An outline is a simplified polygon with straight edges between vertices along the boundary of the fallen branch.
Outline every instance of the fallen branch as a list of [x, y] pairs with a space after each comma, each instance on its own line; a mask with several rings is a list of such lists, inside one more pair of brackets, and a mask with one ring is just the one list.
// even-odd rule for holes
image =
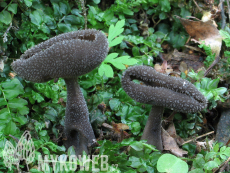
[[187, 143], [189, 143], [198, 139], [206, 136], [214, 133], [214, 131], [210, 131], [212, 132], [209, 132], [200, 136], [193, 138], [195, 139], [191, 139], [187, 141], [186, 141], [183, 143], [181, 144], [183, 145]]

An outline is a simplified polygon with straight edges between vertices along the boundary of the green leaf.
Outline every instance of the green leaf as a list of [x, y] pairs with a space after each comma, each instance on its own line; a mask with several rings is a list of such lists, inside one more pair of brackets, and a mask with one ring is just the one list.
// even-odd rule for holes
[[112, 53], [108, 55], [107, 56], [104, 61], [105, 62], [110, 62], [111, 61], [118, 56], [118, 53]]
[[32, 1], [34, 0], [24, 0], [25, 4], [29, 7], [33, 6], [32, 5]]
[[127, 8], [123, 10], [123, 13], [131, 16], [135, 13], [133, 11]]
[[158, 159], [157, 164], [157, 169], [159, 172], [176, 173], [180, 172], [181, 173], [187, 173], [188, 171], [188, 167], [187, 163], [183, 161], [175, 156], [170, 154], [164, 154]]
[[141, 159], [133, 156], [132, 155], [129, 159], [129, 160], [131, 163], [131, 165], [130, 166], [134, 168], [139, 168], [142, 164], [140, 160]]
[[71, 24], [69, 24], [59, 23], [58, 25], [58, 29], [64, 33], [66, 32], [70, 32], [71, 30]]
[[118, 55], [118, 53], [112, 53], [108, 55], [104, 61], [104, 63], [110, 63], [116, 67], [116, 68], [121, 69], [126, 69], [125, 65], [132, 65], [137, 64], [138, 61], [136, 59], [132, 58], [131, 58], [128, 56], [124, 56], [116, 58]]
[[0, 15], [1, 20], [0, 21], [1, 22], [7, 25], [9, 25], [10, 24], [12, 20], [11, 15], [8, 11], [5, 10], [1, 12]]
[[17, 130], [16, 124], [12, 121], [10, 121], [6, 126], [5, 131], [4, 131], [6, 135], [12, 134], [11, 135], [17, 134], [16, 133], [16, 128]]
[[204, 169], [207, 170], [212, 170], [213, 168], [217, 168], [218, 166], [218, 164], [214, 161], [210, 161], [204, 164]]
[[10, 100], [9, 100], [8, 104], [10, 108], [19, 108], [24, 106], [27, 105], [27, 101], [21, 98], [15, 98]]
[[92, 1], [96, 4], [99, 4], [101, 0], [94, 0]]
[[112, 78], [114, 74], [113, 70], [111, 66], [104, 63], [103, 62], [99, 68], [98, 67], [98, 72], [100, 76], [106, 75], [104, 76], [108, 77], [111, 77]]
[[217, 88], [213, 90], [213, 91], [217, 93], [217, 95], [221, 95], [225, 93], [227, 90], [227, 88], [223, 87], [219, 87], [221, 88]]
[[132, 58], [129, 57], [131, 56], [122, 56], [120, 57], [119, 57], [113, 60], [112, 62], [117, 61], [115, 62], [127, 65], [132, 65], [137, 64], [138, 61], [136, 59]]
[[15, 121], [19, 123], [21, 124], [19, 125], [23, 125], [26, 124], [28, 120], [27, 119], [26, 117], [22, 116], [17, 116], [19, 117], [15, 117], [14, 120]]
[[6, 105], [7, 103], [4, 98], [0, 98], [0, 106]]
[[121, 103], [119, 99], [114, 98], [110, 100], [109, 103], [110, 108], [113, 110], [117, 109]]
[[220, 35], [224, 38], [224, 41], [227, 47], [230, 47], [230, 34], [227, 32], [223, 30], [221, 30], [219, 31]]
[[118, 37], [113, 40], [109, 43], [109, 47], [112, 47], [121, 43], [124, 38], [124, 36], [119, 36], [121, 37]]
[[69, 15], [67, 16], [66, 16], [64, 20], [65, 22], [65, 23], [73, 25], [78, 25], [83, 24], [83, 18], [78, 17], [74, 15]]
[[130, 145], [134, 150], [138, 151], [142, 151], [143, 150], [143, 146], [142, 142], [138, 141], [133, 141]]
[[19, 112], [20, 115], [27, 115], [29, 112], [29, 108], [25, 106], [24, 106], [17, 108]]
[[42, 17], [38, 10], [35, 11], [31, 12], [33, 13], [30, 13], [29, 17], [30, 17], [32, 23], [38, 26], [40, 26], [42, 22]]
[[207, 161], [216, 157], [217, 153], [215, 152], [208, 152], [205, 156], [205, 160]]
[[191, 171], [188, 172], [190, 173], [204, 173], [203, 169], [199, 168], [198, 169], [194, 169]]
[[8, 6], [8, 10], [15, 14], [17, 13], [17, 9], [18, 5], [19, 4], [13, 3]]
[[43, 101], [44, 101], [44, 97], [40, 94], [36, 92], [35, 93], [32, 89], [32, 96], [34, 97], [31, 97], [39, 103]]
[[161, 11], [167, 12], [171, 11], [169, 10], [171, 9], [169, 0], [160, 0], [159, 3], [159, 4], [161, 7]]
[[209, 90], [216, 89], [218, 85], [219, 81], [219, 78], [215, 79], [209, 82], [207, 86], [208, 91]]
[[4, 120], [10, 118], [10, 114], [7, 108], [4, 108], [0, 110], [0, 120]]
[[134, 57], [136, 56], [140, 56], [139, 48], [136, 46], [132, 48], [132, 53]]
[[67, 15], [69, 10], [68, 3], [66, 3], [60, 2], [59, 6], [60, 4], [60, 11], [62, 14]]
[[132, 122], [131, 125], [131, 132], [135, 135], [136, 135], [140, 132], [141, 128], [141, 126], [139, 122]]
[[120, 20], [122, 21], [118, 21], [115, 26], [113, 25], [112, 24], [109, 28], [109, 34], [108, 39], [109, 43], [116, 37], [121, 34], [124, 30], [124, 28], [122, 28], [125, 24], [125, 20]]

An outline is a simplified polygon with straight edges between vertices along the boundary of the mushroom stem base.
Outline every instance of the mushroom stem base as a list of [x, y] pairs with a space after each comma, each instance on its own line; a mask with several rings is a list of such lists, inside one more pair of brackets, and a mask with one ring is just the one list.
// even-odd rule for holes
[[161, 121], [164, 110], [164, 107], [156, 106], [152, 106], [152, 108], [150, 112], [148, 120], [144, 130], [143, 134], [141, 138], [141, 140], [147, 140], [147, 143], [152, 145], [156, 146], [157, 149], [161, 151], [163, 150], [163, 147], [161, 135]]
[[65, 135], [67, 139], [65, 142], [66, 149], [67, 148], [71, 147], [69, 146], [74, 146], [76, 153], [76, 155], [81, 155], [84, 150], [87, 154], [88, 152], [88, 146], [92, 145], [92, 144], [95, 140], [95, 136], [91, 125], [89, 119], [89, 114], [87, 106], [79, 85], [78, 82], [77, 78], [67, 78], [69, 79], [64, 79], [66, 83], [67, 89], [67, 102], [65, 116], [65, 125], [64, 129]]

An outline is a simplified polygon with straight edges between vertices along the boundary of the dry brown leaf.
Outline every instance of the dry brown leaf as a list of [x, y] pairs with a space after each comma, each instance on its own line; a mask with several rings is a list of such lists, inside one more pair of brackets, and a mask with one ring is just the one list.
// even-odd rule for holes
[[[200, 39], [202, 42], [203, 40], [206, 45], [210, 45], [211, 49], [214, 54], [215, 52], [217, 57], [218, 56], [220, 52], [222, 43], [222, 38], [219, 33], [219, 31], [213, 23], [212, 19], [204, 22], [205, 21], [195, 21], [187, 19], [180, 18], [179, 16], [175, 16], [179, 19], [189, 35], [193, 38], [192, 41], [194, 41], [200, 44], [201, 44]], [[207, 20], [206, 17], [205, 20]]]
[[167, 130], [166, 130], [169, 134], [170, 136], [174, 138], [177, 143], [178, 144], [181, 146], [183, 142], [184, 144], [184, 141], [181, 137], [177, 135], [175, 127], [173, 122], [171, 123], [170, 123]]
[[187, 65], [183, 60], [180, 64], [179, 69], [180, 71], [185, 73], [188, 69]]
[[173, 138], [169, 135], [167, 131], [165, 131], [162, 127], [162, 138], [164, 149], [164, 150], [168, 150], [169, 151], [173, 154], [179, 157], [182, 157], [188, 153], [188, 152], [183, 150], [179, 148], [174, 138]]
[[199, 149], [208, 150], [213, 148], [213, 145], [215, 141], [214, 140], [210, 140], [210, 142], [209, 140], [207, 145], [207, 142], [201, 142], [197, 141], [196, 144], [197, 148]]
[[158, 72], [166, 74], [169, 74], [173, 72], [173, 70], [171, 66], [169, 65], [167, 65], [167, 61], [164, 60], [162, 64], [163, 65], [157, 64], [155, 64], [154, 69]]

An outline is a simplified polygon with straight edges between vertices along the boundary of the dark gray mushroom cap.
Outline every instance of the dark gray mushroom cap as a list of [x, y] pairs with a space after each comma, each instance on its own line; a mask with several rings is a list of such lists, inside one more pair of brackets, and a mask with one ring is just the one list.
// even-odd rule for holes
[[108, 42], [106, 36], [101, 32], [94, 29], [85, 30], [77, 31], [61, 34], [37, 45], [32, 48], [28, 50], [17, 60], [12, 63], [12, 69], [20, 76], [24, 79], [29, 81], [36, 82], [46, 82], [54, 78], [69, 78], [73, 77], [80, 76], [89, 72], [98, 66], [103, 61], [107, 54], [109, 49], [108, 46]]
[[[168, 76], [160, 73], [156, 72], [154, 68], [146, 66], [134, 66], [127, 69], [123, 75], [122, 80], [122, 86], [125, 91], [130, 97], [139, 102], [149, 104], [156, 106], [160, 106], [170, 108], [177, 111], [186, 113], [202, 111], [201, 110], [207, 107], [207, 101], [205, 98], [200, 92], [193, 84], [186, 80], [180, 78]], [[133, 81], [135, 79], [144, 82], [144, 85], [138, 84]]]

